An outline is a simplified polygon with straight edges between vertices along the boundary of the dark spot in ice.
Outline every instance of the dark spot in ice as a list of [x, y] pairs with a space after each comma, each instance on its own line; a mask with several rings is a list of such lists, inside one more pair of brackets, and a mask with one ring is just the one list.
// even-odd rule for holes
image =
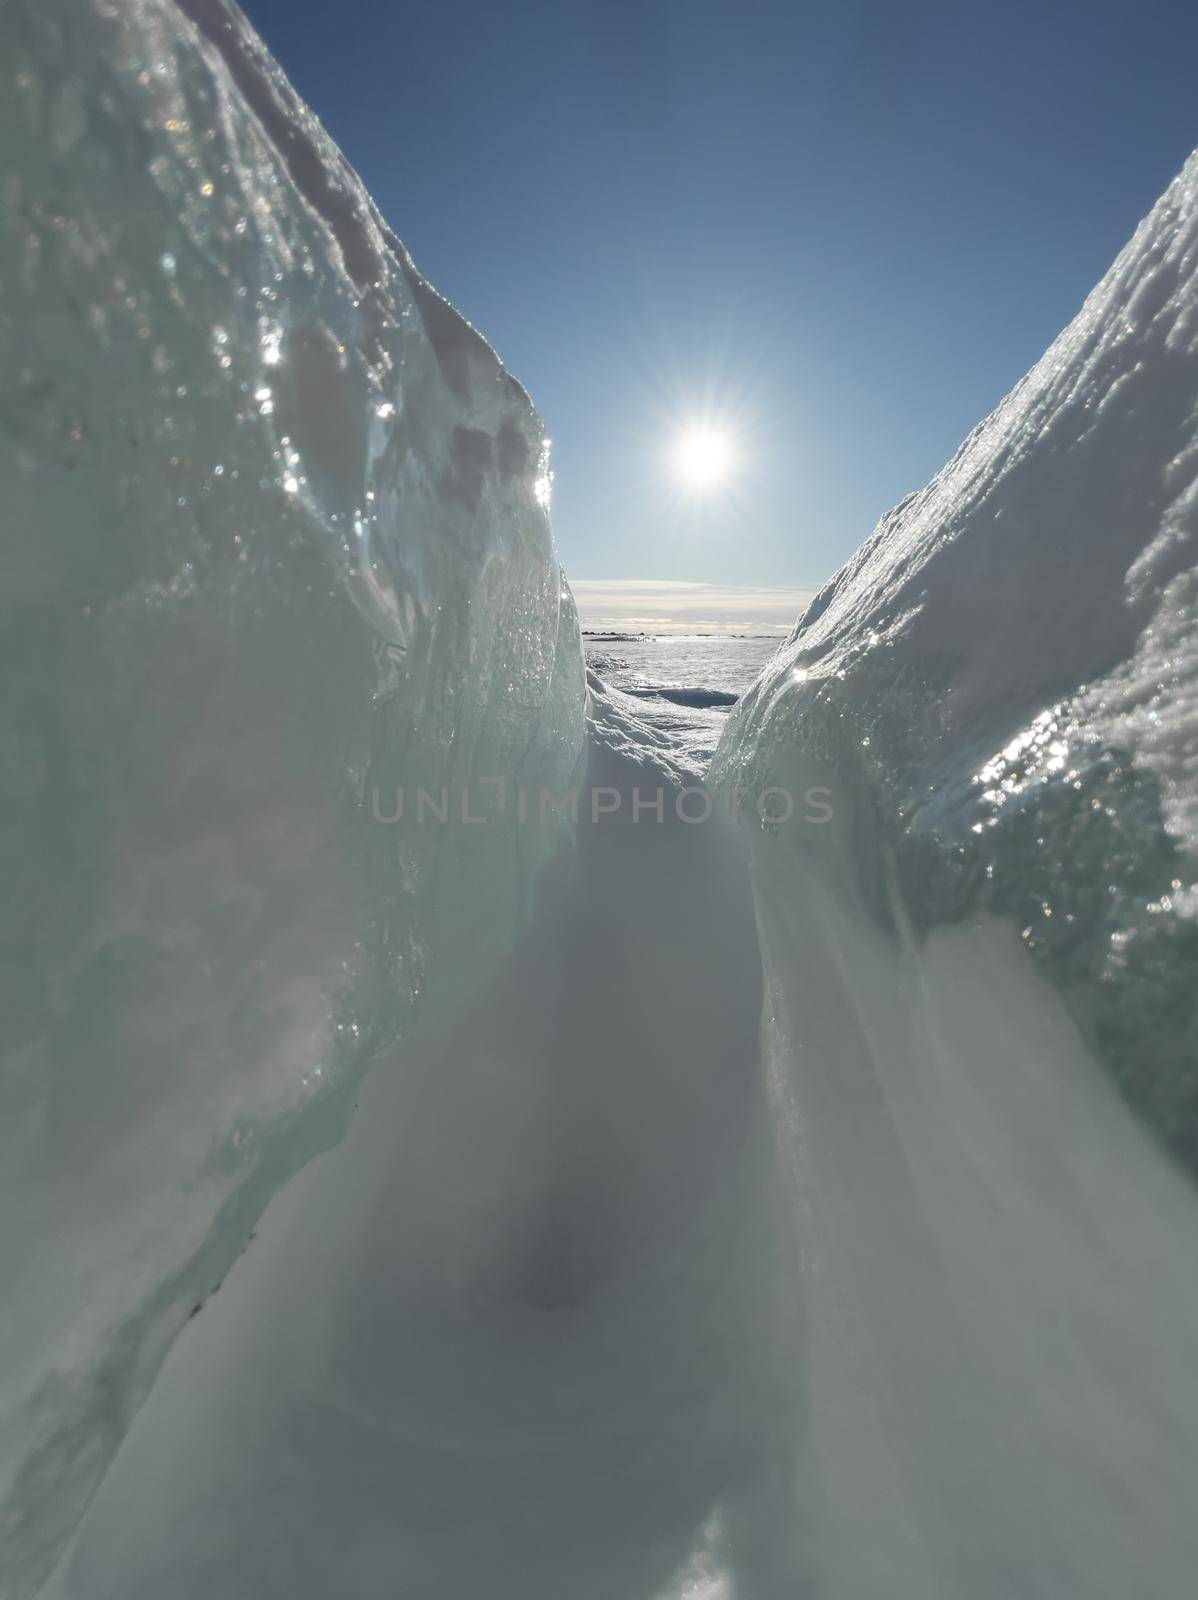
[[454, 427], [451, 443], [451, 467], [443, 474], [442, 489], [445, 494], [472, 509], [477, 505], [481, 493], [484, 474], [493, 463], [491, 435], [483, 431], [459, 426]]
[[624, 690], [626, 694], [643, 698], [659, 698], [681, 706], [695, 708], [726, 708], [735, 704], [739, 698], [737, 694], [701, 687], [629, 687]]
[[527, 466], [529, 454], [528, 441], [510, 417], [504, 420], [495, 438], [495, 453], [498, 469], [502, 478], [506, 480], [523, 472]]
[[580, 1204], [561, 1200], [548, 1205], [540, 1217], [537, 1229], [519, 1261], [510, 1286], [511, 1297], [537, 1310], [557, 1310], [584, 1305], [610, 1269], [600, 1230]]
[[331, 486], [360, 482], [363, 471], [363, 443], [353, 406], [348, 401], [345, 380], [346, 358], [332, 332], [325, 325], [311, 321], [299, 328], [288, 344], [288, 362], [282, 370], [279, 389], [296, 411], [300, 446], [309, 470], [316, 469]]

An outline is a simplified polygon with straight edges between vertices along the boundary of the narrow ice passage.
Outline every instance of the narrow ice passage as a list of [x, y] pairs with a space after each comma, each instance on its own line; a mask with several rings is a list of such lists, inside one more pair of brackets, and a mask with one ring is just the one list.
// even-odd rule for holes
[[[44, 1600], [148, 1600], [167, 1587], [184, 1597], [495, 1596], [497, 1600], [848, 1597], [1111, 1600], [1181, 1595], [1198, 1560], [1190, 1468], [1198, 1458], [1198, 1206], [1089, 1058], [1075, 1025], [1005, 926], [988, 919], [921, 941], [832, 888], [813, 857], [799, 878], [785, 840], [759, 839], [754, 863], [733, 828], [631, 819], [631, 795], [673, 794], [680, 777], [662, 740], [594, 681], [577, 855], [544, 884], [539, 915], [501, 978], [459, 1030], [368, 1085], [349, 1137], [274, 1201], [248, 1254], [178, 1342]], [[588, 822], [591, 789], [622, 809]]]
[[[0, 22], [14, 93], [0, 97], [0, 146], [19, 152], [0, 229], [6, 403], [0, 407], [0, 472], [10, 497], [0, 630], [5, 972], [0, 1197], [0, 1592], [17, 1600], [475, 1600], [1181, 1600], [1198, 1572], [1198, 644], [1198, 157], [1192, 157], [1060, 338], [929, 485], [888, 512], [727, 717], [710, 784], [828, 797], [823, 825], [633, 820], [628, 795], [679, 784], [678, 752], [631, 702], [592, 682], [588, 720], [577, 615], [549, 532], [549, 444], [530, 400], [482, 338], [436, 295], [238, 10], [225, 0], [78, 0], [68, 29], [37, 0], [9, 0]], [[589, 781], [624, 801], [580, 826], [382, 824], [370, 794], [415, 785], [456, 798], [475, 780], [567, 788], [587, 726]]]
[[[608, 701], [597, 684], [576, 857], [544, 891], [541, 912], [504, 975], [453, 1038], [371, 1079], [345, 1144], [310, 1168], [267, 1212], [249, 1252], [184, 1333], [118, 1455], [52, 1594], [90, 1600], [218, 1593], [229, 1599], [487, 1595], [506, 1600], [592, 1600], [673, 1594], [793, 1594], [792, 1464], [795, 1373], [787, 1345], [790, 1238], [777, 1198], [757, 1042], [762, 985], [743, 844], [729, 827], [681, 825], [671, 811], [679, 775], [658, 743]], [[649, 799], [666, 789], [665, 821], [630, 820], [633, 788]], [[621, 809], [588, 821], [590, 788]]]

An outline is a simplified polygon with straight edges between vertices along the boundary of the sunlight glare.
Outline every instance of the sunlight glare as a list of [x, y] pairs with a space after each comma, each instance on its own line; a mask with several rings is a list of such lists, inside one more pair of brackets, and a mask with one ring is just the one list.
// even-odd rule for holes
[[684, 486], [696, 490], [712, 489], [726, 481], [732, 462], [732, 453], [728, 435], [720, 429], [707, 424], [689, 426], [679, 435], [674, 448], [673, 463], [677, 477]]

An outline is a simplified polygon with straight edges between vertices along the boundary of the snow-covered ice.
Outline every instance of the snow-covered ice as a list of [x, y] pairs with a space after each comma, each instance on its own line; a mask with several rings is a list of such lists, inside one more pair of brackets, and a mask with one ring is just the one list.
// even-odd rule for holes
[[1066, 331], [929, 486], [897, 507], [813, 603], [784, 648], [733, 712], [712, 775], [718, 784], [830, 788], [836, 816], [826, 828], [759, 830], [752, 869], [766, 983], [764, 1043], [798, 1239], [804, 1444], [796, 1512], [808, 1515], [817, 1592], [840, 1596], [1181, 1596], [1198, 1570], [1198, 1204], [1191, 1177], [1198, 1168], [1198, 932], [1193, 925], [1198, 437], [1198, 157], [1192, 158]]

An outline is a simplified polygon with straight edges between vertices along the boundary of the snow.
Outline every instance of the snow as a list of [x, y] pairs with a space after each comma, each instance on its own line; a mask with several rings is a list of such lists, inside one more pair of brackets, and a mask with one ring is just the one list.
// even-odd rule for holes
[[697, 778], [710, 766], [731, 706], [752, 683], [778, 646], [777, 638], [677, 635], [604, 637], [583, 634], [588, 666], [610, 687], [640, 703], [627, 709], [641, 722], [667, 735], [677, 758]]

